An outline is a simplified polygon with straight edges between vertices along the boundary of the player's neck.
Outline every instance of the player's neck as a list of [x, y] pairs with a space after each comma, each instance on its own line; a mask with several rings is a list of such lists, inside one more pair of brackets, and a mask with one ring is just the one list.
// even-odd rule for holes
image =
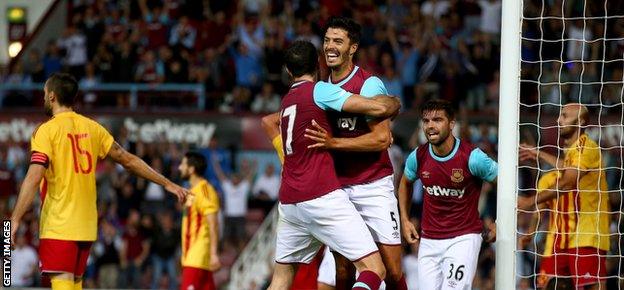
[[432, 144], [432, 147], [433, 151], [437, 156], [444, 157], [450, 154], [455, 146], [455, 142], [457, 142], [455, 137], [451, 135], [442, 144], [438, 145], [437, 146]]
[[580, 136], [584, 134], [584, 132], [582, 131], [577, 130], [567, 138], [564, 139], [564, 142], [565, 146], [570, 146], [576, 142], [580, 137]]
[[299, 82], [304, 81], [315, 82], [315, 80], [314, 76], [306, 74], [299, 77], [294, 78], [293, 80], [293, 84]]
[[332, 82], [340, 81], [341, 80], [347, 77], [347, 76], [352, 70], [354, 66], [353, 62], [351, 61], [346, 62], [346, 63], [339, 67], [335, 68], [331, 70], [331, 78]]
[[68, 112], [72, 112], [74, 110], [71, 107], [57, 106], [53, 108], [52, 111], [53, 116], [55, 116], [59, 114]]
[[191, 188], [194, 187], [204, 179], [200, 176], [195, 175], [191, 175], [189, 178], [189, 182], [191, 186]]

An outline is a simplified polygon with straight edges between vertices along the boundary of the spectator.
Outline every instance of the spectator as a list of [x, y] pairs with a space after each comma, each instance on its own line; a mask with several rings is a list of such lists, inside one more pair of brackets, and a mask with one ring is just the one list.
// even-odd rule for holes
[[137, 60], [136, 58], [135, 49], [129, 41], [125, 41], [120, 44], [118, 49], [114, 57], [113, 68], [114, 73], [115, 71], [115, 76], [114, 80], [118, 82], [130, 82], [134, 80], [135, 74], [135, 69], [134, 65]]
[[100, 45], [97, 47], [97, 51], [93, 59], [93, 63], [96, 71], [99, 76], [101, 82], [113, 82], [116, 77], [114, 70], [114, 55], [104, 45]]
[[41, 59], [39, 51], [37, 49], [33, 49], [28, 53], [28, 57], [24, 63], [24, 72], [29, 75], [32, 81], [39, 83], [46, 81], [45, 74], [44, 65]]
[[54, 41], [49, 41], [46, 48], [46, 53], [43, 59], [44, 73], [46, 79], [54, 73], [61, 71], [62, 67], [61, 56], [60, 58], [59, 48]]
[[168, 31], [169, 19], [167, 15], [163, 13], [162, 8], [163, 7], [157, 6], [152, 9], [152, 11], [145, 14], [144, 19], [145, 23], [144, 28], [147, 38], [146, 37], [147, 42], [146, 47], [149, 51], [150, 50], [156, 49], [162, 46], [167, 45], [168, 39]]
[[58, 40], [57, 45], [61, 48], [65, 50], [65, 56], [64, 63], [68, 68], [69, 72], [77, 79], [81, 79], [84, 74], [85, 65], [88, 61], [87, 48], [87, 40], [84, 34], [74, 26], [69, 26], [64, 33], [64, 36]]
[[79, 81], [79, 85], [82, 90], [85, 91], [83, 101], [87, 108], [92, 108], [97, 100], [97, 96], [93, 91], [89, 91], [100, 82], [98, 77], [95, 74], [95, 68], [93, 63], [88, 63], [85, 68], [85, 76]]
[[11, 285], [14, 287], [33, 287], [38, 273], [38, 256], [36, 250], [26, 243], [26, 239], [23, 233], [18, 233], [16, 239], [15, 249], [11, 251]]
[[179, 230], [174, 228], [174, 223], [172, 215], [170, 212], [162, 212], [159, 216], [160, 225], [156, 230], [152, 240], [152, 253], [151, 257], [153, 269], [153, 277], [151, 287], [151, 289], [160, 289], [160, 281], [163, 276], [163, 271], [166, 268], [169, 283], [168, 284], [168, 289], [173, 290], [176, 288], [177, 280], [177, 276], [176, 266], [178, 262], [175, 255], [176, 251], [179, 246], [180, 238]]
[[501, 10], [502, 6], [500, 0], [479, 0], [478, 3], [481, 9], [481, 31], [487, 33], [496, 35], [500, 34], [501, 22]]
[[142, 57], [142, 61], [138, 64], [137, 69], [135, 75], [135, 81], [139, 82], [148, 83], [162, 83], [164, 80], [164, 76], [165, 72], [164, 69], [164, 65], [161, 61], [157, 59], [153, 51], [146, 51]]
[[262, 208], [266, 215], [272, 209], [276, 202], [278, 198], [281, 177], [277, 174], [276, 174], [274, 165], [272, 163], [268, 163], [265, 168], [264, 173], [257, 178], [253, 186], [252, 192], [253, 198], [252, 202], [253, 206]]
[[233, 58], [236, 70], [236, 84], [243, 87], [252, 88], [259, 86], [261, 80], [262, 68], [260, 62], [260, 56], [257, 52], [255, 53], [248, 48], [242, 41], [237, 45], [237, 49], [230, 47], [230, 53]]
[[214, 162], [218, 158], [213, 158], [213, 166], [216, 174], [222, 186], [225, 204], [224, 208], [225, 222], [225, 238], [236, 245], [241, 250], [246, 240], [245, 217], [247, 210], [247, 202], [248, 196], [251, 186], [251, 182], [255, 174], [255, 164], [240, 173], [233, 173], [229, 177], [224, 174], [218, 162]]
[[126, 230], [122, 237], [124, 245], [124, 255], [121, 256], [121, 263], [122, 271], [120, 277], [120, 288], [140, 288], [141, 269], [143, 264], [149, 255], [150, 251], [150, 246], [149, 242], [141, 233], [139, 228], [140, 224], [140, 214], [136, 209], [132, 209], [129, 214], [126, 224]]
[[173, 26], [169, 40], [169, 44], [174, 47], [180, 45], [188, 50], [194, 49], [195, 45], [195, 41], [197, 33], [196, 29], [190, 24], [188, 17], [184, 16], [179, 19], [178, 25]]
[[124, 252], [123, 241], [117, 232], [117, 229], [109, 222], [105, 220], [102, 220], [101, 225], [101, 233], [99, 238], [94, 247], [95, 256], [97, 257], [96, 262], [98, 269], [98, 275], [99, 279], [98, 288], [118, 288], [117, 283], [119, 275], [120, 254]]
[[274, 93], [273, 86], [270, 82], [265, 82], [262, 87], [261, 92], [257, 95], [253, 102], [251, 106], [251, 111], [255, 113], [271, 113], [276, 112], [279, 110], [281, 103], [281, 99], [278, 95]]

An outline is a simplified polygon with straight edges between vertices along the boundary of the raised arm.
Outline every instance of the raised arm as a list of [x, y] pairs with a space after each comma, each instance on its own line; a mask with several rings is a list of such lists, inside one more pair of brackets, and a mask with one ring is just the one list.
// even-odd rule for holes
[[177, 197], [180, 202], [189, 194], [189, 191], [175, 184], [149, 166], [141, 159], [135, 155], [128, 152], [124, 149], [116, 142], [114, 142], [108, 154], [109, 157], [124, 167], [125, 169], [138, 176], [144, 178], [162, 186]]
[[40, 184], [45, 174], [46, 168], [40, 164], [30, 164], [28, 171], [20, 189], [20, 191], [11, 219], [12, 222], [11, 227], [11, 243], [13, 244], [17, 230], [18, 230], [20, 222], [23, 216], [30, 208], [37, 192]]

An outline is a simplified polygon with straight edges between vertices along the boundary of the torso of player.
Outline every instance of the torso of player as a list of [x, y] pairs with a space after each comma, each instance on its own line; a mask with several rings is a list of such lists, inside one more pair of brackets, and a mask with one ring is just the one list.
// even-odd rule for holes
[[306, 128], [310, 128], [313, 119], [320, 125], [328, 130], [330, 127], [326, 112], [315, 104], [313, 94], [315, 83], [305, 81], [294, 84], [282, 100], [281, 109], [281, 134], [285, 156], [284, 164], [282, 172], [282, 182], [279, 193], [279, 201], [284, 204], [300, 202], [320, 197], [341, 187], [334, 169], [334, 162], [329, 152], [325, 150], [308, 149], [314, 142], [304, 136]]
[[[342, 151], [333, 153], [336, 170], [340, 181], [343, 186], [361, 184], [371, 182], [393, 174], [393, 168], [387, 150], [375, 152], [348, 152]], [[333, 136], [335, 137], [350, 138], [357, 137], [371, 132], [365, 115], [342, 112], [329, 112]], [[331, 83], [341, 86], [346, 91], [356, 94], [360, 94], [365, 81], [373, 75], [355, 65], [352, 70], [344, 80], [330, 80]]]
[[212, 186], [206, 180], [202, 180], [190, 190], [192, 194], [187, 197], [183, 213], [182, 226], [182, 255], [181, 259], [182, 266], [188, 267], [192, 267], [209, 270], [210, 256], [210, 232], [209, 225], [206, 220], [208, 214], [213, 214], [217, 212], [219, 207], [219, 203], [217, 195]]
[[46, 154], [50, 161], [41, 186], [42, 207], [41, 212], [41, 238], [49, 238], [65, 240], [80, 240], [91, 241], [96, 239], [97, 235], [96, 185], [95, 170], [98, 160], [106, 156], [113, 142], [112, 136], [100, 125], [94, 121], [74, 112], [66, 112], [57, 115], [42, 125], [35, 131], [31, 144], [32, 150]]
[[471, 233], [479, 233], [483, 230], [478, 211], [478, 202], [481, 189], [482, 181], [471, 174], [468, 164], [471, 152], [475, 148], [468, 143], [455, 139], [460, 144], [448, 156], [435, 158], [429, 144], [419, 147], [416, 152], [418, 166], [417, 175], [423, 185], [423, 194], [424, 198], [422, 224], [422, 237], [432, 239], [447, 239]]

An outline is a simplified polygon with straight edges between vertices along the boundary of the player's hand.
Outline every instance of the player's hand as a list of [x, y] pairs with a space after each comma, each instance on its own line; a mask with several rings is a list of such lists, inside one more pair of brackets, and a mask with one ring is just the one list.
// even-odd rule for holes
[[314, 148], [325, 149], [332, 149], [332, 143], [333, 139], [330, 133], [322, 127], [314, 120], [312, 120], [312, 129], [306, 128], [304, 136], [317, 143], [307, 146], [308, 149]]
[[518, 203], [517, 205], [518, 209], [529, 211], [535, 210], [535, 199], [533, 196], [529, 197], [525, 196], [518, 196]]
[[520, 162], [529, 161], [533, 161], [537, 160], [537, 156], [538, 152], [537, 148], [533, 145], [530, 145], [526, 143], [521, 143], [519, 146], [519, 160]]
[[179, 202], [182, 203], [185, 201], [186, 196], [190, 195], [190, 191], [173, 183], [171, 183], [165, 186], [165, 190], [173, 194], [177, 197]]
[[211, 255], [210, 260], [209, 266], [209, 270], [214, 272], [215, 271], [219, 270], [221, 268], [221, 264], [218, 255]]
[[404, 238], [405, 239], [407, 243], [412, 244], [416, 243], [420, 238], [420, 237], [414, 225], [411, 221], [407, 220], [402, 220], [401, 223], [402, 231]]
[[11, 248], [13, 249], [15, 246], [16, 235], [20, 225], [20, 222], [21, 221], [12, 219], [11, 222]]

